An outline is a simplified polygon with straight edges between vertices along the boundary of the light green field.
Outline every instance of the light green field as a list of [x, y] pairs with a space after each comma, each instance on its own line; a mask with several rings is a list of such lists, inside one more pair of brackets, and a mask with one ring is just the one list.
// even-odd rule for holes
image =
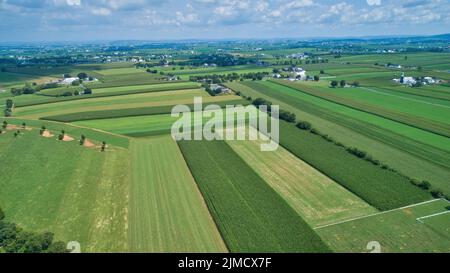
[[133, 67], [127, 67], [125, 68], [116, 68], [99, 70], [93, 71], [104, 76], [110, 76], [126, 74], [145, 73], [147, 72], [141, 69], [137, 69]]
[[392, 211], [337, 224], [314, 229], [332, 249], [337, 252], [369, 252], [366, 248], [367, 244], [372, 241], [376, 241], [380, 243], [381, 247], [381, 252], [402, 252], [406, 253], [417, 252], [450, 252], [450, 235], [446, 231], [445, 223], [449, 223], [450, 215], [447, 213], [442, 216], [438, 216], [440, 220], [433, 223], [433, 217], [429, 218], [424, 224], [415, 219], [447, 211], [446, 207], [449, 206], [449, 202], [441, 199], [415, 206], [399, 209]]
[[409, 138], [450, 152], [450, 140], [446, 137], [441, 136], [416, 128], [371, 114], [360, 111], [338, 104], [300, 92], [296, 90], [270, 82], [261, 82], [260, 85], [270, 88], [288, 96], [288, 97], [297, 98], [313, 104], [333, 111], [337, 113], [343, 114], [362, 121], [381, 127]]
[[132, 92], [133, 91], [150, 90], [148, 91], [159, 89], [170, 88], [174, 88], [180, 87], [180, 89], [186, 89], [190, 88], [194, 89], [200, 87], [200, 85], [196, 83], [188, 82], [182, 82], [178, 83], [166, 83], [158, 84], [127, 86], [112, 87], [104, 88], [97, 88], [92, 91], [96, 94], [101, 93], [110, 93], [126, 91]]
[[327, 177], [293, 155], [280, 146], [276, 152], [260, 152], [260, 145], [263, 141], [258, 141], [227, 141], [234, 151], [243, 159], [279, 194], [294, 208], [310, 226], [314, 227], [375, 213], [377, 210]]
[[210, 97], [204, 90], [198, 89], [192, 89], [190, 90], [182, 90], [146, 93], [121, 96], [105, 97], [71, 101], [67, 101], [55, 103], [38, 105], [16, 108], [14, 112], [14, 116], [19, 117], [34, 118], [80, 112], [89, 111], [121, 109], [145, 107], [184, 104], [192, 104], [194, 97], [203, 97], [204, 102], [215, 101], [224, 101], [239, 98], [236, 96], [230, 96]]
[[56, 240], [80, 242], [82, 252], [121, 252], [128, 250], [127, 228], [128, 224], [126, 207], [128, 203], [128, 190], [130, 182], [129, 171], [129, 155], [127, 150], [112, 146], [103, 154], [98, 149], [81, 147], [77, 141], [67, 142], [56, 141], [56, 137], [46, 138], [40, 136], [37, 129], [30, 131], [24, 130], [20, 137], [14, 138], [12, 131], [0, 135], [0, 165], [9, 166], [0, 173], [0, 204], [7, 216], [7, 220], [17, 223], [26, 230], [54, 232]]
[[130, 197], [129, 214], [130, 227], [129, 232], [130, 250], [134, 252], [227, 252], [227, 249], [217, 229], [204, 201], [176, 143], [168, 136], [159, 137], [133, 141], [131, 146], [132, 160], [132, 183]]
[[443, 123], [450, 124], [450, 101], [422, 97], [400, 93], [396, 94], [389, 93], [375, 88], [366, 87], [352, 88], [333, 88], [317, 86], [307, 83], [297, 83], [298, 87], [313, 88], [331, 95], [369, 105], [373, 105], [387, 110], [391, 110], [401, 112], [413, 116]]
[[[149, 115], [133, 117], [112, 118], [104, 119], [77, 121], [73, 122], [72, 124], [90, 128], [95, 128], [117, 134], [134, 136], [135, 137], [152, 135], [163, 134], [170, 134], [172, 126], [179, 118], [177, 117], [172, 117], [171, 114], [162, 114], [160, 115]], [[248, 121], [248, 116], [241, 117], [236, 116], [236, 120], [243, 121], [243, 120]], [[209, 121], [212, 117], [203, 117], [203, 124]], [[204, 115], [210, 114], [213, 115], [210, 111], [204, 111]], [[193, 115], [192, 116], [192, 125], [194, 124]]]

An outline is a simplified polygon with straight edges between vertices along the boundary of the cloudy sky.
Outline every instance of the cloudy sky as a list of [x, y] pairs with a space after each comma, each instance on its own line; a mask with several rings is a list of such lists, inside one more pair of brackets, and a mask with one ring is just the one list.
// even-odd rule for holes
[[300, 38], [326, 36], [407, 35], [416, 34], [437, 34], [450, 32], [450, 0], [271, 0], [0, 0], [0, 42], [9, 41], [41, 41], [116, 40], [129, 39], [152, 40], [200, 38], [218, 39], [223, 38]]

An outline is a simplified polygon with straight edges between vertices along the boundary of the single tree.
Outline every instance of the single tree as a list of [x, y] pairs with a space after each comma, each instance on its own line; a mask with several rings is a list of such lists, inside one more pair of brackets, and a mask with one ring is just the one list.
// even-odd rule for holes
[[105, 152], [106, 148], [106, 142], [104, 141], [103, 140], [101, 148], [101, 152]]
[[86, 73], [82, 72], [77, 75], [78, 78], [83, 80], [84, 79], [88, 78], [88, 75]]
[[80, 145], [84, 145], [86, 138], [84, 135], [81, 135], [80, 141]]
[[319, 81], [320, 79], [321, 78], [317, 75], [314, 76], [314, 81]]
[[336, 88], [338, 86], [338, 82], [334, 80], [331, 82], [331, 87]]
[[8, 124], [8, 123], [6, 120], [4, 121], [3, 122], [2, 128], [5, 129], [7, 128]]
[[341, 80], [340, 83], [340, 87], [342, 88], [346, 86], [346, 81], [345, 80]]

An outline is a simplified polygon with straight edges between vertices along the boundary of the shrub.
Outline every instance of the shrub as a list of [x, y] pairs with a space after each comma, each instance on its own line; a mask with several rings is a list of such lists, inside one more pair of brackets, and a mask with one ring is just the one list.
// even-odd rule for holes
[[312, 127], [311, 123], [310, 123], [306, 121], [301, 121], [297, 123], [296, 127], [302, 130], [311, 130], [312, 128]]
[[367, 153], [356, 148], [349, 148], [345, 149], [351, 154], [352, 154], [360, 158], [365, 158], [367, 155]]
[[295, 114], [284, 110], [280, 110], [279, 114], [279, 118], [288, 122], [293, 123], [294, 123], [296, 119], [296, 115]]
[[431, 184], [427, 181], [423, 181], [419, 183], [418, 186], [423, 189], [425, 190], [429, 190], [431, 188]]
[[435, 198], [444, 198], [445, 195], [444, 194], [441, 190], [437, 189], [434, 189], [430, 191], [431, 195]]

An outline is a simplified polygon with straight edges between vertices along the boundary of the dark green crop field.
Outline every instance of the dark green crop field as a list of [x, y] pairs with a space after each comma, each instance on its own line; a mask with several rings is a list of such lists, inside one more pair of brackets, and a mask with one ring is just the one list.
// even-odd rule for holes
[[329, 252], [329, 250], [321, 240], [299, 215], [259, 176], [224, 142], [218, 141], [180, 141], [179, 145], [190, 169], [195, 178], [209, 208], [230, 251], [237, 252]]

